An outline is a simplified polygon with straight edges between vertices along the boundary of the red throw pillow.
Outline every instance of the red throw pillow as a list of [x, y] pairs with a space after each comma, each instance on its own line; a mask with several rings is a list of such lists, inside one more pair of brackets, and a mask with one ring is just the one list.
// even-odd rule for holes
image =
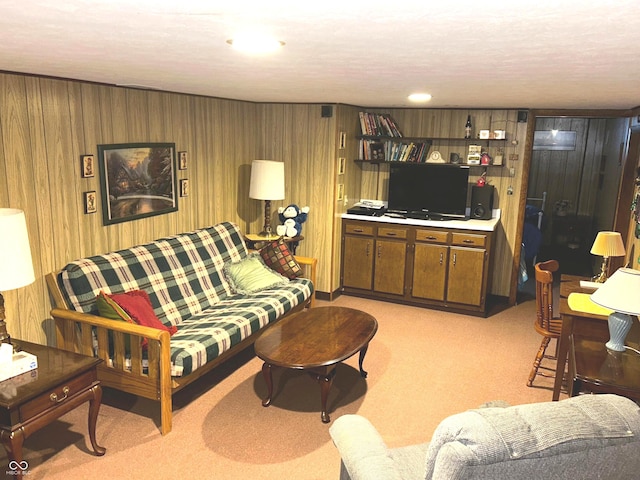
[[[109, 297], [123, 309], [138, 325], [151, 327], [162, 330], [166, 330], [172, 335], [177, 332], [177, 327], [172, 325], [168, 327], [161, 322], [154, 313], [149, 296], [145, 291], [139, 290], [136, 290], [118, 294], [109, 295]], [[144, 349], [147, 345], [147, 340], [143, 338], [142, 345]]]

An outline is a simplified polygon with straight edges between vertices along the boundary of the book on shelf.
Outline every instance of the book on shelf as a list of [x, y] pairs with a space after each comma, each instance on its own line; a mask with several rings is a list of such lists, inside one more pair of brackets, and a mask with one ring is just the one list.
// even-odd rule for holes
[[359, 112], [359, 117], [362, 135], [373, 136], [401, 137], [403, 136], [395, 120], [388, 114], [381, 114], [365, 112]]
[[376, 161], [385, 161], [386, 156], [385, 153], [385, 146], [384, 142], [366, 139], [362, 139], [359, 143], [359, 160]]
[[426, 159], [430, 146], [430, 142], [409, 142], [395, 141], [391, 140], [383, 141], [372, 139], [360, 139], [359, 144], [359, 160], [382, 162], [393, 162], [398, 161], [416, 163], [426, 163]]
[[426, 163], [426, 157], [430, 144], [425, 142], [420, 142], [416, 143], [412, 142], [406, 143], [389, 141], [387, 144], [387, 149], [386, 160], [389, 161], [408, 162], [413, 163]]

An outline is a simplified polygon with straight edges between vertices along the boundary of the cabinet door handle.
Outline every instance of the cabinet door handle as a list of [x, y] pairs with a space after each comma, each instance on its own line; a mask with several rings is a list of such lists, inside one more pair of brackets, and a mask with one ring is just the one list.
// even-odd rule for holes
[[64, 386], [66, 387], [63, 387], [62, 391], [64, 395], [62, 398], [58, 398], [57, 394], [55, 392], [50, 394], [50, 400], [55, 403], [60, 403], [64, 401], [68, 396], [68, 394], [70, 390], [68, 386]]
[[429, 240], [436, 240], [436, 237], [434, 236], [427, 236], [426, 239]]
[[443, 265], [443, 259], [444, 257], [442, 252], [440, 253], [440, 257], [439, 264], [442, 265]]
[[396, 236], [397, 234], [393, 232], [388, 232], [384, 235], [389, 236]]
[[363, 230], [360, 228], [355, 228], [353, 231], [356, 233], [363, 233]]
[[454, 253], [453, 258], [453, 264], [455, 267], [457, 260], [457, 255], [458, 254]]
[[465, 239], [464, 238], [463, 243], [470, 244], [476, 243], [474, 241], [474, 240], [469, 239]]
[[366, 250], [366, 256], [368, 257], [370, 254], [370, 247], [372, 245], [368, 242], [367, 241]]
[[378, 245], [378, 257], [381, 257], [381, 245]]

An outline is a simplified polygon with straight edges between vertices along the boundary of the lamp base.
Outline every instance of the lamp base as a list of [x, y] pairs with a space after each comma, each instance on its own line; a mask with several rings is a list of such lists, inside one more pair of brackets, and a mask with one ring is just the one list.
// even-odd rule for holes
[[21, 350], [20, 346], [16, 342], [12, 340], [6, 329], [6, 323], [4, 320], [0, 320], [0, 343], [7, 343], [12, 345], [15, 353]]
[[605, 344], [608, 349], [613, 351], [620, 352], [625, 350], [624, 342], [632, 324], [632, 319], [630, 315], [617, 312], [609, 314], [608, 321], [608, 325], [610, 336], [610, 340]]
[[607, 257], [604, 257], [603, 260], [601, 267], [601, 271], [596, 275], [592, 277], [592, 281], [596, 283], [604, 283], [607, 279]]

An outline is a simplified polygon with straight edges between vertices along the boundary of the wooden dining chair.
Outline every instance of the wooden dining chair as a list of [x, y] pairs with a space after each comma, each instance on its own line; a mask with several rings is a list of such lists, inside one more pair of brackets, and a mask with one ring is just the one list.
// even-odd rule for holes
[[[536, 375], [547, 376], [543, 372], [539, 372], [540, 367], [546, 370], [554, 370], [548, 367], [541, 367], [542, 358], [555, 359], [556, 357], [546, 355], [546, 350], [552, 338], [557, 340], [560, 336], [562, 327], [562, 323], [561, 319], [553, 316], [553, 273], [559, 270], [559, 263], [555, 260], [549, 260], [535, 264], [536, 296], [536, 310], [535, 329], [543, 338], [539, 349], [536, 356], [527, 382], [527, 386], [531, 387]], [[563, 375], [564, 371], [559, 373]]]

